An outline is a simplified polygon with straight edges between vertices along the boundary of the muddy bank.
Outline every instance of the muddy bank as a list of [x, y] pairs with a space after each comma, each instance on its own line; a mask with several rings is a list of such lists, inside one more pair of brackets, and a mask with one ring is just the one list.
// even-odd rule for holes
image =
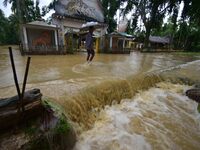
[[1, 133], [0, 136], [0, 149], [3, 150], [10, 150], [14, 149], [19, 150], [31, 150], [40, 149], [47, 150], [52, 149], [67, 150], [72, 150], [76, 142], [76, 134], [74, 129], [71, 125], [70, 122], [61, 111], [57, 105], [52, 103], [49, 99], [45, 99], [41, 102], [42, 110], [37, 110], [39, 114], [38, 115], [28, 119], [24, 118], [25, 120], [13, 128], [8, 128]]

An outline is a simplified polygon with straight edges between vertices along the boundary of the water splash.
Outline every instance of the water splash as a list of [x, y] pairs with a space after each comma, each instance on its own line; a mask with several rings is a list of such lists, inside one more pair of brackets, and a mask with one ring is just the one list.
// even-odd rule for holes
[[178, 69], [182, 69], [189, 66], [196, 64], [200, 64], [200, 60], [196, 60], [194, 61], [188, 62], [184, 64], [178, 65], [164, 69], [157, 71], [155, 72], [159, 74], [162, 73], [172, 71]]
[[180, 150], [178, 149], [189, 149], [198, 150], [200, 143], [200, 117], [196, 109], [197, 103], [190, 101], [187, 97], [183, 95], [183, 91], [188, 87], [181, 85], [163, 82], [156, 84], [156, 88], [151, 88], [147, 91], [142, 91], [135, 96], [134, 98], [122, 100], [120, 104], [111, 106], [106, 108], [102, 110], [92, 129], [87, 131], [80, 135], [79, 141], [77, 142], [75, 150], [97, 149], [101, 150], [108, 149], [114, 149], [119, 150], [123, 149], [130, 150], [157, 149], [165, 150], [172, 149]]
[[157, 83], [163, 80], [160, 76], [155, 75], [151, 74], [153, 75], [143, 75], [135, 77], [130, 77], [126, 79], [122, 80], [122, 79], [106, 81], [95, 86], [89, 87], [85, 89], [73, 96], [69, 97], [64, 97], [63, 99], [59, 99], [57, 102], [62, 106], [65, 113], [71, 121], [72, 121], [76, 124], [76, 128], [79, 129], [85, 130], [89, 129], [93, 126], [94, 122], [98, 116], [99, 115], [99, 111], [107, 106], [110, 106], [114, 104], [119, 104], [122, 99], [126, 98], [130, 98], [134, 96], [135, 94], [141, 90], [144, 90], [149, 88], [153, 86]]

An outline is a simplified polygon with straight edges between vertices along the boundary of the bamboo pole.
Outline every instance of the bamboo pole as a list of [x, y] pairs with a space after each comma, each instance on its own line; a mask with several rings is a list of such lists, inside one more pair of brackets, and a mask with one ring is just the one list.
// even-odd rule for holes
[[21, 104], [22, 110], [24, 113], [25, 108], [24, 110], [23, 99], [26, 86], [27, 79], [28, 75], [29, 69], [31, 58], [32, 57], [28, 57], [26, 67], [24, 78], [22, 90], [21, 99]]
[[9, 46], [9, 53], [12, 67], [13, 75], [14, 79], [17, 92], [19, 99], [19, 101], [17, 105], [18, 110], [18, 114], [20, 111], [20, 102], [22, 101], [21, 97], [20, 90], [17, 77], [15, 66], [13, 55], [11, 46], [10, 48]]

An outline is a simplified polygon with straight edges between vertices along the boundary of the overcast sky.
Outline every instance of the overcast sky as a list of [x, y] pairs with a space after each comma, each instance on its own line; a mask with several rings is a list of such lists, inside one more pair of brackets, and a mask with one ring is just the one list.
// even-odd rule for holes
[[[11, 5], [9, 4], [6, 8], [3, 4], [3, 1], [5, 0], [0, 0], [0, 9], [3, 10], [4, 13], [7, 18], [12, 12], [11, 11]], [[40, 8], [42, 8], [42, 6], [47, 5], [53, 0], [40, 0]], [[47, 16], [49, 16], [48, 14]]]

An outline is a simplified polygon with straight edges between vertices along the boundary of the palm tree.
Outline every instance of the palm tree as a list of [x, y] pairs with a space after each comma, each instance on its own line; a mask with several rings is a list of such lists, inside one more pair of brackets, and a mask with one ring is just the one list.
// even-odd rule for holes
[[22, 11], [20, 10], [23, 10], [24, 6], [24, 0], [4, 0], [3, 3], [6, 8], [8, 4], [11, 4], [11, 8], [12, 12], [15, 12], [13, 13], [18, 15], [19, 23], [23, 23]]
[[18, 1], [17, 3], [18, 0], [4, 0], [3, 3], [3, 4], [6, 8], [8, 4], [11, 4], [11, 9], [13, 13], [14, 11], [14, 14], [17, 10], [17, 5]]
[[41, 15], [39, 5], [39, 0], [36, 1], [36, 5], [33, 0], [4, 0], [3, 3], [6, 8], [7, 4], [11, 4], [11, 9], [14, 14], [14, 15], [18, 21], [17, 20], [17, 25], [12, 25], [15, 26], [19, 29], [18, 35], [19, 34], [20, 36], [21, 41], [23, 36], [23, 34], [22, 29], [20, 25], [21, 24], [33, 21], [39, 19], [37, 18], [41, 18]]
[[36, 0], [36, 2], [35, 4], [33, 0], [4, 0], [3, 3], [6, 8], [7, 4], [11, 4], [11, 9], [14, 14], [17, 14], [19, 21], [20, 24], [28, 22], [35, 20], [36, 20], [42, 16], [40, 11], [39, 4], [39, 0]]
[[123, 0], [127, 2], [127, 6], [122, 11], [124, 15], [125, 15], [131, 12], [132, 11], [134, 11], [132, 18], [133, 19], [141, 18], [142, 23], [143, 22], [145, 29], [145, 47], [147, 47], [149, 42], [149, 37], [151, 33], [152, 29], [158, 29], [162, 26], [163, 20], [165, 16], [167, 13], [168, 12], [173, 14], [173, 18], [174, 22], [175, 23], [177, 19], [178, 10], [178, 6], [182, 0], [134, 0], [128, 1], [130, 0]]

